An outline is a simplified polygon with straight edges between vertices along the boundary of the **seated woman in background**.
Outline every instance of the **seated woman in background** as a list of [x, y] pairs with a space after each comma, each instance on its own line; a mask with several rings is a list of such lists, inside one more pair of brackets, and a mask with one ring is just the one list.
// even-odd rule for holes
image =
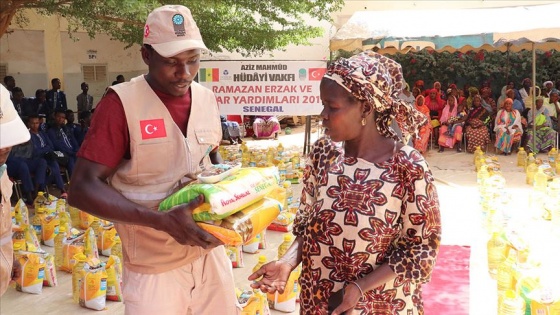
[[426, 124], [422, 125], [419, 129], [419, 138], [414, 139], [414, 148], [421, 152], [423, 155], [427, 150], [428, 144], [432, 130], [432, 125], [429, 119], [430, 117], [430, 111], [428, 107], [424, 103], [425, 97], [419, 94], [416, 99], [415, 108], [417, 110], [425, 115], [428, 121]]
[[446, 106], [444, 108], [440, 120], [441, 124], [438, 142], [440, 148], [438, 152], [443, 152], [445, 147], [452, 148], [457, 144], [456, 152], [461, 152], [461, 141], [463, 133], [463, 127], [465, 116], [466, 116], [462, 108], [458, 105], [455, 97], [449, 95]]
[[228, 121], [226, 116], [222, 115], [219, 117], [221, 118], [222, 136], [222, 140], [228, 142], [230, 143], [228, 144], [240, 144], [244, 142], [241, 138], [241, 133], [239, 125], [239, 123], [234, 121]]
[[430, 115], [432, 119], [436, 119], [440, 120], [440, 119], [442, 115], [442, 111], [445, 106], [445, 101], [441, 99], [441, 98], [438, 93], [440, 92], [436, 89], [432, 89], [428, 91], [428, 96], [425, 100], [425, 104], [430, 110]]
[[476, 147], [485, 148], [490, 141], [489, 132], [486, 124], [490, 120], [490, 116], [487, 110], [482, 106], [482, 99], [480, 95], [476, 95], [473, 100], [472, 106], [473, 106], [468, 115], [465, 122], [465, 134], [467, 142], [467, 152], [472, 153], [475, 151]]
[[[543, 152], [547, 152], [555, 145], [556, 133], [552, 127], [552, 123], [547, 109], [543, 106], [544, 102], [544, 98], [540, 95], [536, 100], [536, 109], [534, 123], [532, 109], [528, 111], [527, 146], [528, 152], [536, 153]], [[533, 122], [535, 126], [535, 134], [533, 134]]]
[[503, 103], [503, 108], [498, 111], [496, 116], [495, 123], [496, 140], [495, 145], [496, 149], [500, 151], [505, 155], [511, 154], [513, 144], [520, 142], [523, 131], [521, 121], [522, 115], [515, 109], [513, 109], [513, 100], [507, 97]]
[[273, 136], [277, 140], [278, 134], [281, 130], [279, 120], [274, 116], [256, 116], [254, 120], [253, 125], [254, 138], [269, 138]]

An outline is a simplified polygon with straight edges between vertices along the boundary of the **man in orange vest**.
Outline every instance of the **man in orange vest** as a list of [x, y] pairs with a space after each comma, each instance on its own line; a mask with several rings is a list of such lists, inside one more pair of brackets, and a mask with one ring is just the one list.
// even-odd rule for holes
[[156, 9], [149, 14], [144, 30], [144, 39], [141, 54], [148, 67], [148, 73], [111, 87], [97, 106], [90, 128], [81, 147], [68, 195], [70, 204], [94, 215], [114, 222], [122, 241], [124, 261], [124, 288], [125, 314], [186, 314], [189, 309], [192, 314], [239, 314], [235, 293], [231, 264], [220, 241], [197, 226], [192, 217], [192, 210], [203, 202], [203, 197], [167, 212], [158, 212], [157, 208], [160, 202], [191, 180], [207, 166], [222, 162], [217, 150], [222, 135], [219, 113], [215, 95], [208, 89], [193, 81], [200, 66], [201, 50], [207, 49], [189, 9], [178, 5], [167, 5]]

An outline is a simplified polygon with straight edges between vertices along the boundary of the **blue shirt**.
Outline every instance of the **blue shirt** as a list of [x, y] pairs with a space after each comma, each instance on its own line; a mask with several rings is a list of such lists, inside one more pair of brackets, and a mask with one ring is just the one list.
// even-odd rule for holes
[[520, 100], [514, 98], [512, 108], [517, 110], [522, 114], [524, 112], [525, 108], [523, 104]]

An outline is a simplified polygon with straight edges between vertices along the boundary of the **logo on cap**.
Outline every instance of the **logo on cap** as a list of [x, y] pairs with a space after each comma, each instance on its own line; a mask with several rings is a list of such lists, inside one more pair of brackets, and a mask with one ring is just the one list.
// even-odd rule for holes
[[184, 21], [184, 17], [180, 14], [175, 14], [172, 18], [173, 25], [175, 34], [178, 36], [185, 36], [185, 30]]
[[150, 33], [150, 29], [148, 24], [145, 25], [144, 33], [144, 37], [148, 37]]

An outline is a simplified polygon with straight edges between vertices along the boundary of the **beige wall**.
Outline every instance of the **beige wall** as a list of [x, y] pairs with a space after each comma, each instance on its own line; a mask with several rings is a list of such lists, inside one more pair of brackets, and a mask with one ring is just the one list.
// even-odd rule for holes
[[[65, 81], [64, 89], [66, 93], [69, 107], [73, 109], [77, 109], [76, 97], [81, 91], [80, 85], [84, 80], [82, 69], [82, 65], [104, 65], [108, 68], [105, 82], [87, 82], [89, 85], [89, 92], [94, 98], [94, 104], [99, 101], [105, 90], [116, 78], [117, 74], [124, 74], [126, 81], [140, 72], [146, 72], [147, 68], [142, 59], [140, 53], [140, 47], [136, 45], [124, 50], [125, 45], [119, 42], [110, 40], [109, 36], [102, 34], [97, 35], [95, 39], [90, 39], [86, 33], [75, 33], [71, 39], [67, 32], [60, 32], [61, 39], [63, 65], [63, 70]], [[90, 58], [90, 51], [94, 51], [95, 59]]]
[[37, 89], [44, 89], [48, 87], [47, 72], [45, 60], [44, 39], [44, 31], [24, 30], [26, 31], [17, 31], [4, 35], [0, 40], [0, 63], [7, 65], [7, 73], [15, 78], [17, 86], [21, 87], [26, 97], [34, 96]]
[[[56, 76], [62, 80], [62, 89], [66, 92], [69, 109], [77, 110], [76, 97], [81, 92], [80, 85], [84, 80], [82, 70], [82, 65], [98, 64], [107, 66], [107, 77], [106, 82], [90, 83], [90, 94], [94, 96], [94, 103], [98, 102], [107, 86], [115, 79], [117, 74], [123, 74], [127, 80], [148, 70], [140, 56], [138, 44], [125, 50], [125, 44], [115, 41], [111, 41], [107, 35], [101, 33], [91, 40], [85, 32], [74, 33], [71, 39], [66, 30], [67, 25], [65, 19], [54, 16], [45, 17], [28, 10], [27, 12], [30, 22], [24, 30], [13, 23], [9, 32], [0, 39], [0, 64], [7, 64], [7, 74], [15, 77], [17, 86], [22, 88], [26, 96], [33, 96], [37, 88], [51, 88], [50, 80]], [[89, 59], [88, 50], [96, 50], [96, 59]]]

